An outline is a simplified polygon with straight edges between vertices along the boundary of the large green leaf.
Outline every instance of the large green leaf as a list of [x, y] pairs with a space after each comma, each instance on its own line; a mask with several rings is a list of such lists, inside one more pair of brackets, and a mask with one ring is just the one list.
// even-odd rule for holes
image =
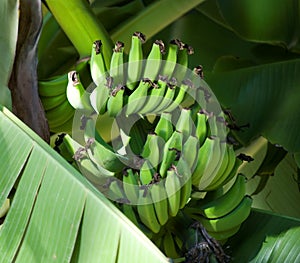
[[[287, 151], [294, 152], [300, 151], [300, 139], [299, 135], [300, 115], [299, 101], [300, 99], [300, 77], [298, 73], [300, 69], [300, 59], [294, 59], [285, 61], [241, 68], [225, 70], [215, 70], [209, 77], [208, 82], [218, 98], [222, 99], [222, 104], [227, 107], [231, 108], [239, 123], [240, 124], [250, 123], [250, 127], [236, 134], [242, 142], [247, 144], [250, 140], [259, 135], [264, 135], [272, 144], [281, 144]], [[233, 60], [228, 58], [220, 60], [219, 64], [228, 64], [228, 60]], [[223, 68], [217, 64], [216, 68]], [[232, 61], [232, 64], [240, 63]]]
[[78, 172], [34, 133], [5, 108], [1, 108], [0, 115], [0, 157], [1, 161], [0, 172], [0, 207], [11, 191], [16, 187], [11, 207], [0, 230], [0, 262], [72, 262], [121, 262], [141, 262], [141, 257], [146, 262], [168, 262], [168, 260], [141, 231], [122, 214], [115, 206], [100, 193]]
[[[232, 262], [299, 262], [299, 257], [297, 261], [292, 260], [299, 256], [299, 251], [300, 243], [299, 239], [300, 223], [300, 219], [297, 219], [266, 212], [258, 209], [253, 209], [249, 217], [242, 225], [237, 235], [228, 240], [227, 244], [226, 244], [231, 252]], [[290, 260], [284, 260], [287, 256]], [[274, 244], [276, 244], [276, 249], [274, 249]]]
[[239, 35], [248, 40], [252, 41], [284, 45], [291, 49], [299, 40], [299, 0], [263, 0], [265, 1], [257, 0], [217, 0], [220, 10], [223, 17], [228, 23]]
[[0, 57], [0, 104], [7, 106], [9, 108], [11, 108], [11, 96], [10, 91], [7, 87], [13, 65], [15, 54], [17, 38], [18, 30], [18, 10], [19, 0], [2, 0], [0, 6], [0, 22], [1, 26], [0, 35], [0, 48], [1, 52]]

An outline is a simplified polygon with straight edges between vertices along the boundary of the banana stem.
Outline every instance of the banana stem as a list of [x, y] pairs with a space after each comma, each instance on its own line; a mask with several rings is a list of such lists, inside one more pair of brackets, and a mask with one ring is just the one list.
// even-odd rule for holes
[[105, 63], [107, 68], [109, 68], [112, 53], [113, 45], [112, 41], [109, 36], [109, 35], [104, 27], [100, 22], [92, 11], [87, 0], [70, 0], [66, 1], [58, 0], [45, 0], [51, 12], [78, 52], [81, 58], [86, 57], [90, 55], [92, 49], [92, 45], [95, 40], [101, 40], [103, 44], [103, 52]]

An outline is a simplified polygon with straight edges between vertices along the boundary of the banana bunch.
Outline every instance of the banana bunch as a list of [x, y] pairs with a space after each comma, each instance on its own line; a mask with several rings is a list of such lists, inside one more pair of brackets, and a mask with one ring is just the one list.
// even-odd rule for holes
[[92, 93], [90, 98], [93, 109], [99, 114], [103, 114], [108, 111], [109, 116], [116, 117], [119, 113], [127, 116], [133, 114], [160, 114], [163, 112], [171, 112], [179, 106], [185, 100], [189, 93], [196, 92], [196, 87], [188, 77], [200, 77], [195, 73], [189, 75], [187, 70], [188, 62], [188, 56], [193, 53], [192, 48], [178, 40], [172, 40], [167, 49], [161, 40], [156, 40], [152, 45], [150, 52], [145, 57], [143, 53], [143, 44], [145, 41], [145, 36], [139, 32], [135, 32], [132, 37], [130, 50], [128, 56], [123, 53], [124, 45], [121, 41], [117, 41], [114, 47], [109, 70], [105, 66], [101, 45], [101, 41], [95, 41], [97, 51], [93, 48], [91, 56], [90, 69], [93, 80], [97, 87]]
[[[124, 44], [118, 41], [115, 45], [109, 68], [105, 64], [100, 40], [94, 42], [88, 67], [91, 80], [95, 86], [93, 90], [88, 90], [81, 80], [85, 78], [86, 71], [80, 74], [79, 70], [73, 70], [62, 77], [40, 83], [39, 92], [46, 112], [56, 112], [62, 123], [52, 123], [51, 113], [47, 115], [52, 131], [62, 130], [65, 123], [72, 122], [75, 109], [83, 113], [81, 129], [82, 137], [79, 141], [66, 134], [63, 140], [64, 148], [72, 155], [79, 170], [103, 193], [117, 205], [130, 220], [134, 223], [170, 257], [183, 256], [184, 240], [175, 233], [173, 223], [179, 214], [185, 213], [191, 220], [199, 221], [211, 236], [218, 240], [225, 240], [237, 232], [240, 226], [250, 213], [252, 199], [245, 194], [245, 179], [236, 173], [242, 161], [236, 157], [233, 146], [227, 143], [228, 126], [222, 110], [214, 110], [216, 102], [206, 87], [201, 66], [197, 67], [192, 71], [188, 71], [188, 57], [192, 52], [192, 48], [178, 40], [172, 40], [167, 48], [160, 40], [154, 42], [148, 55], [144, 58], [142, 45], [145, 41], [145, 36], [137, 31], [132, 37], [132, 43], [128, 56], [124, 52]], [[105, 141], [99, 133], [95, 116], [105, 114], [114, 118], [120, 129], [119, 136], [109, 142]], [[236, 177], [235, 182], [227, 192], [211, 200], [209, 193], [218, 192]], [[53, 89], [49, 88], [51, 81], [57, 82], [57, 87]], [[70, 113], [61, 107], [64, 103], [69, 107]], [[59, 96], [64, 98], [63, 102], [55, 103]], [[131, 127], [126, 128], [132, 121], [136, 122]]]

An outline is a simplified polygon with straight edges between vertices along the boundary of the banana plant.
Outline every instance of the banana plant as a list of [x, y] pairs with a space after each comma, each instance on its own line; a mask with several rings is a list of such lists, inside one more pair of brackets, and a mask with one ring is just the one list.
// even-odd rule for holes
[[[0, 174], [2, 179], [0, 204], [7, 205], [7, 197], [12, 199], [12, 205], [7, 214], [0, 232], [1, 251], [0, 256], [3, 262], [17, 261], [46, 262], [53, 260], [72, 262], [95, 262], [108, 256], [106, 262], [132, 262], [133, 258], [139, 262], [140, 258], [147, 258], [149, 262], [169, 262], [167, 258], [117, 209], [72, 167], [6, 109], [1, 107], [0, 117], [1, 151], [1, 158], [7, 165], [0, 167]], [[227, 241], [233, 262], [272, 262], [272, 259], [286, 258], [297, 263], [298, 251], [299, 219], [289, 218], [253, 208], [251, 215], [244, 223], [237, 234]], [[199, 5], [195, 11], [179, 20], [180, 16], [202, 1], [191, 1], [185, 5], [179, 1], [172, 6], [173, 1], [164, 0], [148, 5], [136, 16], [112, 29], [111, 39], [121, 39], [128, 42], [129, 32], [137, 26], [150, 37], [162, 33], [166, 38], [170, 29], [178, 28], [182, 39], [188, 38], [196, 34], [184, 35], [192, 28], [190, 22], [204, 20], [211, 26], [212, 21], [224, 25], [227, 31], [223, 34], [233, 36], [232, 32], [226, 32], [233, 29], [232, 24], [224, 23], [224, 18], [213, 8], [215, 1], [207, 1], [207, 7]], [[219, 62], [212, 73], [207, 72], [209, 82], [216, 86], [216, 93], [223, 104], [230, 107], [231, 98], [219, 89], [219, 71], [235, 70], [240, 67], [247, 68], [253, 64], [226, 58]], [[80, 43], [78, 32], [65, 30], [76, 48], [68, 49], [82, 57], [89, 53], [84, 43]], [[257, 45], [247, 41], [257, 39], [248, 33], [243, 39], [238, 39], [238, 51], [249, 59], [251, 53], [249, 49]], [[93, 28], [97, 23], [86, 2], [76, 0], [72, 10], [84, 3], [86, 21], [90, 21]], [[257, 170], [261, 174], [267, 170], [271, 175], [273, 171], [271, 154], [267, 159], [254, 171], [249, 172], [250, 176]], [[261, 134], [261, 130], [252, 129], [246, 136], [235, 134], [240, 141], [248, 144], [254, 133]], [[63, 19], [64, 10], [60, 9], [65, 5], [49, 0], [45, 1], [51, 9], [51, 4], [57, 5], [57, 16]], [[101, 27], [95, 34], [109, 42], [107, 32]], [[285, 140], [285, 137], [281, 131], [280, 142], [290, 150], [294, 145]], [[163, 20], [154, 25], [146, 21], [152, 21], [164, 10]], [[73, 24], [80, 27], [80, 21], [77, 17]], [[108, 50], [105, 56], [106, 61], [110, 61], [110, 55]], [[229, 75], [228, 79], [236, 86], [235, 79]], [[18, 155], [14, 154], [21, 146], [23, 151]], [[223, 55], [224, 50], [221, 46], [219, 55]], [[206, 59], [213, 65], [211, 56]], [[223, 10], [225, 4], [219, 3]], [[230, 0], [229, 7], [235, 2]], [[279, 36], [285, 41], [290, 39]], [[70, 12], [70, 19], [75, 19]], [[92, 239], [94, 246], [89, 245]], [[177, 9], [169, 8], [177, 5]], [[19, 231], [14, 233], [16, 226]], [[91, 4], [97, 5], [97, 0]], [[210, 36], [215, 36], [212, 30]], [[279, 74], [275, 69], [273, 74]], [[167, 25], [171, 26], [162, 31]], [[237, 111], [233, 106], [233, 113]], [[197, 44], [193, 47], [201, 47]], [[263, 97], [264, 93], [258, 93]], [[221, 74], [220, 79], [225, 77]]]

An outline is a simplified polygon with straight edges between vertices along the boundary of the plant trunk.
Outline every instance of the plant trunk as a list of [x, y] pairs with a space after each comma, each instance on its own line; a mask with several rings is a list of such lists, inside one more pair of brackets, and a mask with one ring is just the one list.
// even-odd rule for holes
[[37, 47], [42, 21], [42, 17], [41, 4], [40, 0], [20, 0], [20, 5], [18, 37], [16, 51], [16, 55], [9, 83], [9, 88], [11, 89], [13, 109], [13, 113], [17, 116], [47, 142], [50, 140], [50, 135], [48, 123], [45, 114], [44, 110], [39, 98], [38, 91], [37, 66]]

